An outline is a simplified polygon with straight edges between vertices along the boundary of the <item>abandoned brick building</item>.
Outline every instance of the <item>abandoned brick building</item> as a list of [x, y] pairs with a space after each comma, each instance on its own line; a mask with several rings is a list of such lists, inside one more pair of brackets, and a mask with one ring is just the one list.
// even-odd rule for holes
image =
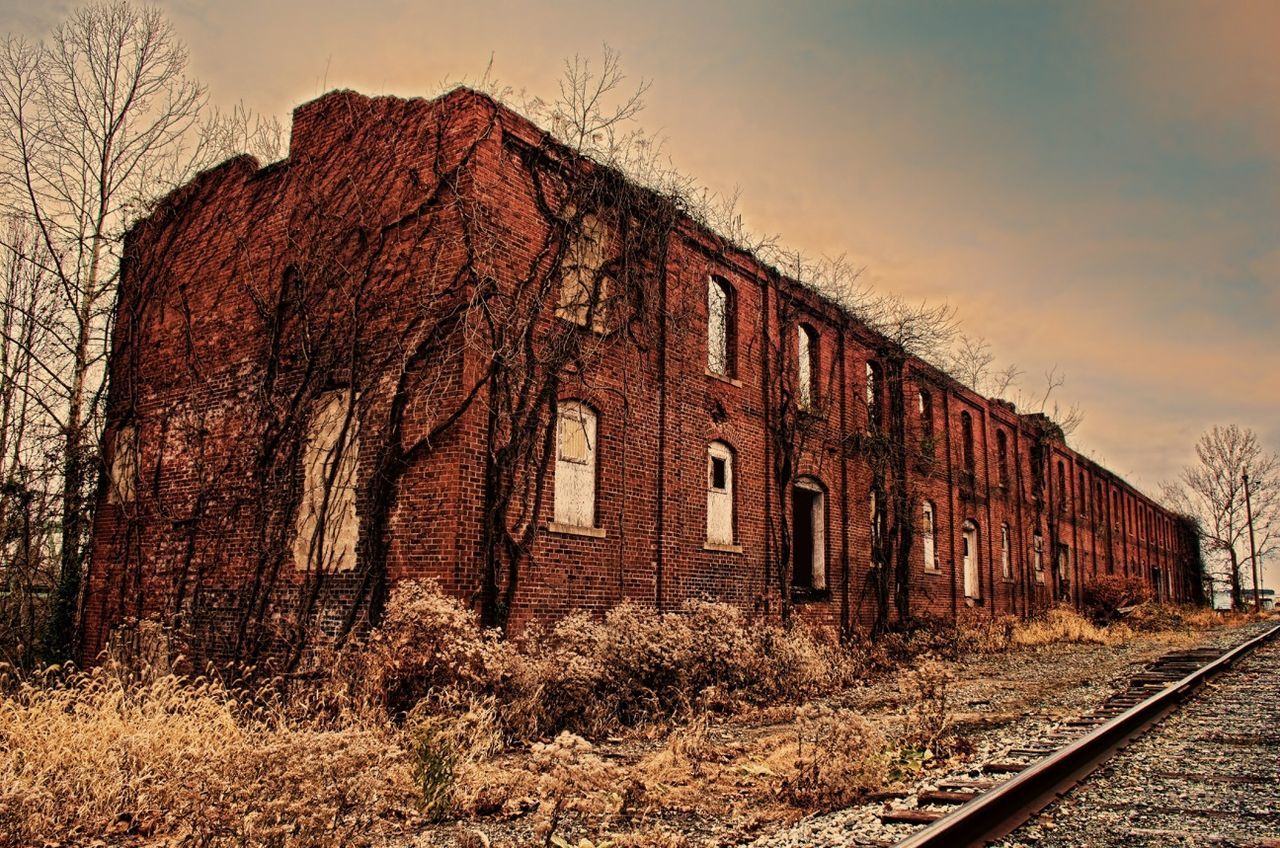
[[862, 323], [848, 310], [733, 247], [661, 193], [643, 189], [556, 143], [533, 124], [481, 94], [461, 88], [430, 102], [334, 92], [296, 109], [288, 158], [261, 168], [251, 157], [232, 158], [168, 197], [128, 236], [111, 364], [104, 474], [82, 614], [83, 656], [93, 658], [117, 625], [153, 615], [180, 629], [209, 658], [297, 653], [311, 632], [341, 637], [376, 616], [396, 580], [431, 576], [493, 624], [510, 627], [580, 609], [604, 610], [626, 599], [667, 609], [703, 597], [847, 628], [874, 627], [908, 615], [1023, 614], [1057, 601], [1080, 602], [1088, 581], [1112, 573], [1141, 579], [1158, 597], [1182, 600], [1194, 595], [1199, 555], [1190, 526], [1072, 448], [1050, 420], [980, 396]]

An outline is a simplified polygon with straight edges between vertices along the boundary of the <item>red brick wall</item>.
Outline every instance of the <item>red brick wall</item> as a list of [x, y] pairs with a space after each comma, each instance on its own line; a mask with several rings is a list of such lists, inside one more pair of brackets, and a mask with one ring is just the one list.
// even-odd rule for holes
[[[262, 458], [275, 433], [290, 431], [288, 408], [263, 410], [264, 398], [309, 397], [326, 386], [308, 382], [319, 358], [330, 374], [354, 373], [363, 393], [358, 513], [368, 523], [380, 425], [391, 414], [380, 387], [394, 379], [427, 308], [461, 265], [457, 213], [447, 204], [420, 215], [409, 199], [447, 192], [484, 216], [492, 243], [480, 263], [501, 284], [537, 264], [547, 225], [534, 206], [533, 185], [510, 144], [537, 142], [537, 130], [479, 95], [461, 90], [431, 103], [335, 92], [296, 110], [289, 160], [260, 170], [247, 158], [232, 160], [176, 193], [130, 235], [111, 373], [108, 442], [124, 422], [140, 428], [142, 450], [138, 499], [122, 508], [100, 500], [83, 616], [86, 659], [95, 656], [112, 628], [134, 616], [162, 615], [178, 622], [210, 658], [243, 652], [246, 596], [272, 610], [263, 620], [279, 625], [262, 650], [288, 649], [291, 611], [304, 601], [307, 585], [289, 562], [278, 564], [262, 587], [264, 538], [289, 533], [288, 500], [298, 484], [286, 457]], [[834, 626], [867, 626], [875, 615], [869, 592], [871, 468], [860, 448], [868, 430], [865, 373], [891, 346], [822, 298], [729, 248], [686, 219], [669, 241], [659, 309], [640, 332], [649, 345], [634, 344], [623, 334], [600, 338], [605, 352], [566, 385], [561, 398], [588, 402], [598, 413], [597, 538], [541, 531], [524, 569], [511, 618], [515, 626], [581, 609], [604, 610], [624, 599], [670, 607], [700, 596], [758, 609], [779, 609], [770, 523], [781, 520], [772, 463], [770, 390], [784, 365], [775, 358], [782, 299], [819, 333], [822, 408], [796, 465], [825, 489], [827, 594], [798, 604], [802, 617]], [[919, 537], [911, 545], [913, 615], [1026, 615], [1056, 594], [1055, 544], [1072, 548], [1071, 601], [1096, 573], [1132, 573], [1149, 582], [1159, 567], [1168, 586], [1184, 586], [1177, 519], [1007, 406], [982, 398], [919, 360], [907, 359], [900, 385], [906, 437], [918, 448], [922, 428], [916, 392], [932, 393], [935, 458], [906, 464], [912, 515], [925, 497], [934, 504], [937, 571], [926, 570]], [[388, 519], [388, 580], [431, 576], [458, 596], [474, 601], [480, 583], [485, 430], [482, 402], [473, 407], [398, 482]], [[464, 357], [437, 354], [412, 377], [403, 427], [409, 442], [424, 432], [485, 365], [470, 351]], [[725, 441], [735, 453], [735, 533], [741, 552], [705, 549], [707, 445]], [[736, 290], [736, 370], [732, 381], [706, 374], [706, 284], [713, 273]], [[356, 599], [377, 596], [358, 570], [326, 580], [311, 614], [332, 632], [341, 626]], [[368, 259], [359, 281], [370, 296], [352, 299], [350, 275], [334, 275], [332, 288], [285, 297], [291, 266], [328, 280], [318, 261], [336, 265]], [[960, 549], [964, 522], [977, 526], [981, 598], [965, 599]], [[348, 249], [322, 227], [325, 219], [362, 221], [364, 241]], [[965, 481], [961, 414], [973, 420], [974, 479]], [[998, 485], [997, 431], [1008, 439], [1009, 485]], [[1031, 569], [1032, 537], [1044, 534], [1044, 582]], [[1000, 574], [1000, 527], [1010, 529], [1011, 576]], [[1044, 446], [1043, 491], [1033, 487], [1032, 445]], [[437, 184], [433, 177], [473, 150], [470, 167]], [[464, 326], [451, 330], [440, 350], [463, 351]], [[289, 297], [311, 304], [307, 321], [272, 317], [302, 311]], [[1161, 531], [1136, 533], [1131, 508]], [[1058, 462], [1065, 469], [1066, 508], [1059, 497]], [[339, 343], [355, 313], [354, 345]], [[1081, 471], [1089, 493], [1082, 511], [1077, 492]], [[552, 521], [552, 499], [548, 493], [539, 525]], [[198, 573], [199, 597], [183, 596]]]

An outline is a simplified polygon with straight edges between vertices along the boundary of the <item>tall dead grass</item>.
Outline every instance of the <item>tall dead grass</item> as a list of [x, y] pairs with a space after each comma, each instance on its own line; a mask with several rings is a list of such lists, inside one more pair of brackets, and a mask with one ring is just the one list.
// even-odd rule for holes
[[1035, 617], [1025, 620], [1010, 616], [962, 619], [954, 628], [954, 656], [968, 651], [993, 652], [1063, 643], [1118, 645], [1133, 640], [1139, 634], [1155, 635], [1182, 641], [1192, 638], [1196, 632], [1218, 627], [1235, 627], [1250, 622], [1254, 617], [1244, 613], [1225, 613], [1203, 608], [1151, 603], [1147, 601], [1127, 608], [1109, 623], [1101, 624], [1069, 607], [1054, 607]]
[[324, 726], [290, 717], [269, 705], [249, 706], [220, 683], [205, 677], [186, 682], [168, 674], [145, 683], [110, 666], [83, 673], [56, 669], [28, 680], [6, 680], [0, 702], [0, 846], [79, 843], [98, 838], [170, 834], [184, 844], [208, 846], [237, 845], [328, 846], [372, 844], [378, 832], [414, 816], [417, 801], [406, 753], [386, 728], [352, 721]]

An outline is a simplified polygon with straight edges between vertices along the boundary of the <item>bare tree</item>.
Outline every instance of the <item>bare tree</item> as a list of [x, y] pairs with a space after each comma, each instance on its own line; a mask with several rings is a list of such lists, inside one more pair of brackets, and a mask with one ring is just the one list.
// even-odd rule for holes
[[57, 434], [45, 400], [58, 394], [49, 390], [49, 364], [57, 360], [56, 340], [49, 333], [56, 302], [41, 265], [21, 258], [39, 250], [31, 227], [21, 219], [11, 219], [0, 245], [0, 417], [0, 659], [18, 667], [36, 660], [48, 617], [51, 589], [56, 583], [56, 467], [46, 454]]
[[[200, 125], [205, 89], [187, 75], [187, 52], [159, 11], [118, 0], [77, 9], [43, 41], [36, 44], [9, 34], [0, 45], [0, 209], [29, 223], [30, 238], [8, 238], [3, 246], [10, 261], [43, 278], [49, 298], [40, 302], [41, 314], [26, 316], [40, 326], [45, 349], [30, 348], [32, 381], [20, 386], [28, 401], [38, 403], [56, 431], [57, 474], [49, 483], [59, 489], [58, 584], [47, 648], [57, 656], [69, 648], [92, 514], [105, 384], [105, 370], [124, 231], [153, 200], [234, 146], [278, 147], [279, 125], [257, 119], [241, 107], [226, 113], [213, 113]], [[5, 340], [18, 348], [36, 343], [12, 335]], [[21, 312], [21, 302], [6, 305]]]
[[958, 380], [981, 394], [991, 397], [1003, 398], [1016, 384], [1022, 372], [1013, 364], [1002, 368], [995, 368], [996, 357], [990, 348], [990, 343], [985, 338], [970, 336], [962, 333], [946, 358], [946, 368]]
[[1230, 588], [1233, 609], [1244, 607], [1244, 575], [1249, 572], [1250, 545], [1243, 477], [1248, 474], [1257, 557], [1261, 561], [1277, 551], [1277, 531], [1280, 527], [1280, 457], [1263, 449], [1253, 431], [1233, 425], [1213, 427], [1202, 435], [1195, 447], [1198, 462], [1185, 468], [1177, 482], [1163, 484], [1164, 499], [1174, 508], [1196, 520], [1205, 549], [1219, 558], [1219, 572]]

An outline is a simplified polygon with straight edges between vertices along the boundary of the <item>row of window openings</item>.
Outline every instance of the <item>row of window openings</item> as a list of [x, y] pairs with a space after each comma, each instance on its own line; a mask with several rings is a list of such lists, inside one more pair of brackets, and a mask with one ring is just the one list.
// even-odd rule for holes
[[[303, 496], [298, 515], [294, 557], [299, 567], [338, 571], [354, 567], [356, 532], [355, 504], [358, 439], [350, 412], [353, 396], [345, 390], [327, 393], [318, 405], [303, 457]], [[560, 403], [554, 500], [554, 523], [565, 527], [594, 530], [597, 422], [594, 410], [579, 401]], [[815, 481], [801, 480], [793, 491], [795, 585], [823, 589], [825, 557], [822, 544], [824, 513], [822, 488]], [[730, 446], [720, 441], [708, 445], [706, 542], [712, 546], [734, 546], [734, 454]], [[110, 497], [113, 502], [133, 501], [132, 482], [136, 475], [136, 437], [131, 426], [117, 434]], [[937, 569], [933, 505], [926, 501], [922, 508], [922, 545], [925, 568]], [[870, 500], [873, 558], [883, 552], [885, 511], [879, 491], [873, 489]], [[1011, 578], [1009, 526], [1001, 527], [1001, 576]], [[964, 560], [967, 575], [976, 564], [976, 549], [970, 542], [970, 527], [966, 523]], [[1036, 535], [1032, 556], [1037, 573], [1042, 572], [1042, 538]]]
[[[572, 400], [561, 405], [559, 444], [555, 485], [555, 523], [566, 528], [595, 528], [595, 459], [596, 419], [589, 407]], [[823, 490], [818, 482], [802, 478], [792, 490], [793, 586], [798, 589], [824, 590], [825, 586], [825, 507]], [[733, 474], [734, 454], [731, 447], [720, 441], [708, 445], [706, 524], [707, 546], [725, 547], [734, 546]], [[962, 538], [966, 596], [978, 596], [976, 525], [966, 521]], [[882, 493], [873, 488], [870, 497], [873, 560], [883, 551], [885, 514]], [[933, 504], [924, 502], [922, 534], [925, 567], [937, 571]], [[1010, 528], [1006, 523], [1001, 527], [1001, 557], [1002, 577], [1012, 579]], [[1033, 546], [1033, 563], [1039, 578], [1043, 581], [1042, 538], [1037, 534]]]
[[[607, 231], [593, 214], [582, 218], [581, 228], [568, 247], [563, 259], [557, 316], [582, 326], [590, 325], [599, 333], [608, 329], [613, 293], [612, 279], [604, 272], [607, 240]], [[733, 286], [723, 279], [709, 276], [707, 286], [707, 372], [730, 380], [736, 377], [737, 341], [737, 297]], [[818, 400], [819, 336], [815, 328], [807, 324], [797, 326], [796, 399], [801, 408], [812, 408]], [[868, 396], [872, 396], [873, 386], [870, 380], [871, 366], [868, 366]], [[877, 404], [874, 417], [880, 417]]]
[[[1149, 510], [1145, 510], [1144, 521], [1135, 521], [1134, 505], [1131, 500], [1128, 505], [1129, 535], [1139, 534], [1143, 539], [1149, 538], [1160, 541], [1161, 530], [1167, 536], [1169, 529], [1166, 523]], [[974, 482], [976, 469], [972, 416], [967, 412], [961, 412], [962, 458], [969, 482]], [[998, 486], [1008, 489], [1010, 485], [1010, 475], [1008, 455], [1008, 441], [1004, 430], [996, 429]], [[1058, 506], [1060, 512], [1066, 513], [1071, 503], [1067, 490], [1067, 477], [1064, 463], [1057, 462]], [[927, 391], [920, 391], [920, 405], [925, 439], [930, 439], [932, 435], [932, 403]], [[1078, 510], [1081, 515], [1088, 514], [1088, 500], [1085, 473], [1080, 471], [1076, 493]], [[1042, 488], [1041, 473], [1043, 457], [1032, 456], [1033, 485], [1038, 489]], [[1113, 493], [1113, 514], [1120, 513], [1119, 493]], [[1102, 485], [1098, 482], [1096, 497], [1100, 499], [1102, 495]], [[1115, 525], [1119, 530], [1118, 519]]]
[[[725, 281], [711, 276], [707, 286], [707, 372], [713, 375], [731, 379], [737, 376], [736, 364], [737, 344], [737, 298], [733, 287]], [[801, 408], [812, 409], [819, 401], [818, 379], [820, 372], [820, 335], [814, 327], [806, 323], [796, 325], [796, 354], [795, 358], [796, 402]], [[866, 393], [869, 422], [872, 428], [879, 429], [882, 416], [880, 399], [881, 373], [878, 363], [868, 362], [866, 366]]]
[[[977, 597], [979, 568], [977, 547], [977, 524], [967, 520], [962, 527], [962, 545], [961, 556], [965, 580], [966, 596]], [[931, 502], [926, 501], [921, 506], [923, 559], [926, 570], [941, 571], [936, 554], [934, 508]], [[1011, 533], [1009, 524], [1001, 524], [1000, 558], [1002, 579], [1013, 580], [1011, 549]], [[1038, 580], [1043, 581], [1043, 536], [1035, 534], [1032, 545], [1033, 565]], [[875, 508], [873, 498], [873, 513]]]
[[[588, 322], [592, 305], [607, 303], [609, 278], [598, 273], [603, 261], [603, 232], [595, 217], [586, 216], [581, 237], [569, 251], [561, 295], [560, 314], [584, 325]], [[736, 376], [737, 332], [737, 301], [735, 289], [728, 282], [711, 276], [707, 284], [707, 369], [710, 374], [732, 379]], [[797, 403], [803, 408], [811, 408], [817, 403], [820, 339], [815, 327], [801, 323], [796, 328]], [[879, 431], [883, 420], [882, 375], [879, 363], [870, 360], [866, 364], [865, 385], [869, 427]], [[972, 415], [961, 412], [962, 458], [965, 482], [976, 485], [976, 464]], [[926, 389], [918, 393], [924, 453], [933, 455], [935, 442], [932, 397]], [[1003, 429], [997, 429], [997, 482], [1006, 491], [1011, 485], [1007, 435]], [[1069, 506], [1064, 466], [1058, 462], [1058, 509], [1065, 513]], [[1080, 483], [1077, 491], [1079, 512], [1086, 515], [1088, 507], [1084, 473], [1080, 471]], [[1042, 463], [1033, 460], [1033, 483], [1037, 489], [1042, 488], [1041, 473]], [[1129, 504], [1130, 535], [1134, 529], [1133, 507]], [[1145, 526], [1138, 524], [1145, 539]]]

